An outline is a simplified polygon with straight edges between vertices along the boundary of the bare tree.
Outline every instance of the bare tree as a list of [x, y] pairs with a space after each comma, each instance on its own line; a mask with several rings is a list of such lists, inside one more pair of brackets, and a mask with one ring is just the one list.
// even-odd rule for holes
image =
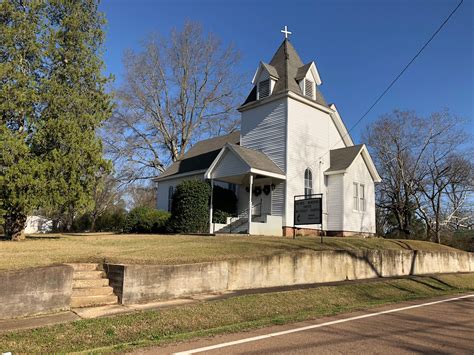
[[417, 201], [417, 213], [424, 219], [427, 229], [427, 236], [439, 244], [441, 240], [440, 234], [442, 226], [446, 224], [445, 219], [452, 212], [448, 210], [449, 205], [447, 195], [448, 187], [464, 184], [468, 178], [470, 162], [465, 160], [461, 154], [461, 149], [468, 136], [463, 130], [462, 121], [457, 117], [452, 115], [447, 111], [432, 114], [426, 120], [426, 130], [431, 139], [421, 158], [422, 173], [416, 181], [418, 194], [414, 194]]
[[112, 175], [104, 175], [99, 177], [96, 183], [93, 196], [94, 200], [94, 206], [90, 212], [91, 224], [91, 231], [95, 231], [96, 225], [97, 220], [102, 214], [113, 206], [121, 202], [121, 197], [123, 194], [123, 189], [120, 188], [118, 180]]
[[142, 52], [127, 51], [124, 59], [125, 69], [125, 82], [117, 93], [117, 110], [106, 126], [104, 137], [107, 144], [107, 152], [116, 162], [115, 168], [127, 182], [158, 176], [170, 162], [178, 160], [194, 142], [205, 137], [226, 133], [234, 129], [237, 124], [235, 110], [242, 82], [236, 72], [236, 65], [239, 59], [237, 51], [231, 46], [224, 48], [213, 34], [204, 34], [200, 25], [187, 22], [181, 31], [173, 30], [169, 39], [151, 37], [144, 42]]
[[130, 208], [141, 207], [145, 207], [156, 208], [156, 194], [157, 192], [155, 186], [130, 186], [127, 188], [128, 192], [128, 196], [130, 197]]
[[448, 210], [443, 224], [449, 229], [457, 231], [463, 229], [471, 229], [474, 225], [474, 163], [473, 155], [471, 154], [466, 157], [462, 156], [457, 157], [458, 164], [464, 166], [460, 171], [461, 174], [458, 178], [458, 182], [452, 182], [447, 186], [446, 193], [448, 201]]
[[[447, 231], [449, 223], [454, 219], [458, 225], [461, 218], [460, 212], [465, 205], [468, 194], [472, 189], [471, 173], [472, 163], [456, 152], [450, 151], [457, 146], [457, 142], [450, 142], [446, 140], [441, 148], [435, 144], [433, 149], [427, 157], [425, 165], [426, 167], [426, 174], [419, 182], [419, 188], [420, 194], [417, 195], [418, 207], [418, 212], [425, 222], [427, 227], [427, 233], [433, 241], [440, 243], [441, 239], [440, 234], [442, 230]], [[469, 217], [470, 216], [466, 216], [466, 221]]]
[[373, 153], [374, 160], [383, 179], [377, 187], [377, 207], [386, 210], [395, 218], [398, 230], [406, 237], [410, 236], [412, 222], [415, 215], [417, 182], [421, 173], [421, 158], [430, 142], [430, 134], [419, 135], [423, 130], [423, 121], [414, 112], [394, 110], [394, 112], [383, 116], [369, 126], [364, 137]]
[[446, 217], [453, 213], [448, 211], [448, 189], [459, 191], [461, 184], [466, 185], [469, 179], [466, 171], [469, 162], [458, 155], [466, 140], [466, 135], [463, 131], [462, 120], [446, 111], [432, 114], [428, 117], [421, 117], [412, 112], [396, 111], [391, 114], [383, 116], [368, 127], [366, 139], [374, 155], [374, 159], [383, 178], [377, 189], [377, 206], [389, 212], [395, 219], [397, 223], [397, 229], [407, 236], [411, 234], [415, 214], [422, 218], [425, 223], [428, 235], [439, 243], [441, 226], [447, 223]]

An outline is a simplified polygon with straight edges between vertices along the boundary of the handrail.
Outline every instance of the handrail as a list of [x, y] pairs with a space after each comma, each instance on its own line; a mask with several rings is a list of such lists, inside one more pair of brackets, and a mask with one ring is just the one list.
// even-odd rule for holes
[[[261, 212], [262, 200], [259, 200], [261, 201], [257, 203], [252, 205], [252, 209], [253, 211], [255, 207], [260, 207], [258, 211], [260, 212], [257, 214], [252, 214], [255, 216], [261, 216]], [[242, 211], [242, 212], [238, 214], [237, 218], [243, 218], [248, 217], [248, 214], [249, 208], [246, 209]]]

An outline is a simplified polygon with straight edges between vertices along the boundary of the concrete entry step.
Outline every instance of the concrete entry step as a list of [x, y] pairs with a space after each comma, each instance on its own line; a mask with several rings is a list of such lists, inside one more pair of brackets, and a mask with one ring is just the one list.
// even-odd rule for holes
[[97, 279], [77, 280], [73, 280], [73, 291], [74, 289], [85, 288], [95, 288], [99, 287], [108, 286], [109, 284], [109, 280], [105, 278], [100, 278], [102, 279]]
[[102, 305], [117, 304], [118, 300], [117, 296], [112, 294], [112, 295], [85, 296], [71, 296], [71, 307], [74, 308], [94, 306]]
[[103, 271], [75, 271], [73, 274], [73, 279], [76, 280], [83, 280], [96, 279], [100, 279], [106, 277], [106, 273]]
[[113, 295], [113, 288], [109, 286], [105, 286], [103, 287], [99, 287], [77, 288], [73, 288], [72, 295], [72, 297], [77, 297], [98, 296], [102, 296]]
[[76, 264], [69, 264], [74, 268], [73, 276], [72, 295], [70, 305], [73, 308], [98, 306], [109, 305], [118, 303], [118, 297], [113, 292], [113, 288], [109, 285], [109, 281], [102, 265], [94, 263], [78, 263]]
[[69, 263], [71, 264], [66, 264], [70, 266], [75, 270], [73, 271], [95, 271], [99, 270], [99, 271], [103, 270], [103, 268], [101, 264], [95, 263]]

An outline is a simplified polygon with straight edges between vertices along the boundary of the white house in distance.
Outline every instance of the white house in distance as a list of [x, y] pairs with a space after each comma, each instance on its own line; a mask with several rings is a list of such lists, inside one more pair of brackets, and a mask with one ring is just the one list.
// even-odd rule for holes
[[[318, 235], [322, 229], [326, 235], [343, 236], [375, 234], [375, 198], [374, 185], [380, 178], [365, 145], [354, 144], [334, 104], [327, 104], [320, 90], [322, 82], [315, 62], [303, 63], [289, 40], [285, 39], [269, 63], [260, 62], [252, 81], [254, 87], [243, 104], [238, 109], [241, 114], [241, 131], [198, 142], [184, 155], [183, 159], [174, 163], [155, 180], [157, 184], [157, 208], [165, 210], [170, 210], [172, 196], [175, 186], [184, 179], [205, 179], [235, 191], [238, 198], [238, 212], [235, 218], [227, 218], [227, 224], [210, 224], [210, 232], [243, 233], [259, 235], [293, 235], [296, 227], [300, 234]], [[294, 196], [310, 197], [314, 194], [322, 194], [322, 225], [294, 225]], [[212, 200], [209, 207], [212, 216]]]

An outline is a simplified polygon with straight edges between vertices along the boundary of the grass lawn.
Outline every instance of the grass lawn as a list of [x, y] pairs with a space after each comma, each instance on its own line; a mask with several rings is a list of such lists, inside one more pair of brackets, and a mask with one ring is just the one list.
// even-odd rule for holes
[[276, 324], [281, 324], [374, 307], [384, 304], [465, 292], [474, 291], [474, 274], [452, 274], [433, 277], [420, 277], [336, 286], [326, 286], [310, 289], [241, 296], [233, 298], [189, 305], [155, 311], [147, 311], [114, 317], [85, 320], [43, 328], [0, 334], [0, 352], [12, 351], [14, 353], [56, 353], [86, 351], [94, 350], [98, 352], [119, 352], [133, 348], [163, 344], [203, 336], [234, 332]]
[[311, 237], [298, 237], [294, 240], [290, 238], [277, 237], [239, 236], [198, 236], [164, 235], [127, 235], [100, 233], [90, 234], [55, 234], [30, 237], [23, 241], [19, 242], [0, 240], [0, 270], [9, 270], [48, 265], [56, 263], [75, 262], [101, 262], [141, 264], [178, 264], [225, 260], [274, 255], [280, 253], [298, 251], [376, 249], [410, 249], [432, 251], [455, 251], [456, 249], [434, 243], [412, 240], [391, 240], [379, 238], [325, 238], [321, 245], [319, 238]]

